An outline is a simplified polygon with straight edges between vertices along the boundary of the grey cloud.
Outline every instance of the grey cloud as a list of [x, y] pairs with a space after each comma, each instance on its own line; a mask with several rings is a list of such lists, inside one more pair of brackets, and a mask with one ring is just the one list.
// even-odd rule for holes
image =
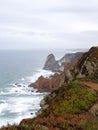
[[90, 13], [88, 14], [93, 13], [94, 13], [98, 12], [98, 8], [94, 8], [90, 9], [92, 8], [79, 7], [75, 8], [77, 7], [72, 8], [74, 7], [70, 8], [72, 7], [66, 8], [59, 7], [57, 8], [46, 9], [47, 13], [59, 13], [57, 12], [64, 13]]
[[57, 12], [64, 13], [93, 13], [98, 12], [98, 1], [96, 0], [85, 0], [87, 1], [83, 0], [67, 0], [63, 1], [61, 0], [62, 5], [56, 6], [52, 8], [48, 8], [45, 10], [49, 13], [59, 13]]
[[94, 44], [98, 45], [97, 44], [98, 40], [97, 41], [98, 31], [98, 0], [46, 0], [1, 0], [0, 3], [0, 48], [13, 48], [19, 49], [38, 48], [38, 47], [45, 48], [56, 48], [54, 47], [61, 48], [80, 47], [90, 46]]

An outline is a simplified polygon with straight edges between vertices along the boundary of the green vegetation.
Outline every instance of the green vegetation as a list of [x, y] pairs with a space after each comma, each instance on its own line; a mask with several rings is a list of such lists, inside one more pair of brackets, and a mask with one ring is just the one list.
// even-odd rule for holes
[[64, 112], [69, 113], [81, 113], [82, 110], [87, 110], [92, 103], [95, 102], [96, 98], [96, 93], [86, 88], [88, 87], [84, 85], [79, 83], [80, 82], [72, 82], [68, 85], [67, 89], [65, 86], [63, 86], [56, 91], [57, 95], [50, 103], [51, 105], [41, 114], [46, 115], [48, 115], [52, 113], [53, 114]]
[[98, 130], [98, 121], [93, 119], [93, 117], [89, 115], [88, 111], [90, 106], [97, 100], [98, 100], [96, 92], [89, 89], [89, 87], [85, 85], [80, 83], [77, 81], [72, 81], [74, 82], [70, 82], [68, 85], [64, 84], [57, 90], [52, 93], [52, 94], [55, 93], [55, 97], [54, 95], [51, 99], [51, 93], [48, 101], [49, 107], [42, 111], [42, 113], [38, 116], [36, 118], [23, 120], [20, 125], [14, 125], [12, 126], [8, 125], [8, 127], [0, 129], [3, 130]]
[[36, 125], [26, 125], [22, 124], [24, 125], [8, 125], [7, 127], [3, 127], [2, 130], [33, 130], [35, 126]]
[[96, 80], [96, 77], [93, 75], [89, 75], [87, 76], [86, 76], [82, 78], [78, 78], [76, 79], [85, 80]]
[[83, 130], [98, 130], [98, 120], [94, 119], [91, 119], [87, 120], [83, 122], [82, 123]]

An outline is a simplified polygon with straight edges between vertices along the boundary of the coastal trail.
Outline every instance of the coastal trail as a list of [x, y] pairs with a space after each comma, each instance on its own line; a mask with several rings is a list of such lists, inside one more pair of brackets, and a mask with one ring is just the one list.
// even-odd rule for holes
[[86, 85], [91, 87], [92, 90], [98, 90], [98, 83], [91, 81], [87, 81], [83, 80], [85, 81], [79, 81], [82, 83]]

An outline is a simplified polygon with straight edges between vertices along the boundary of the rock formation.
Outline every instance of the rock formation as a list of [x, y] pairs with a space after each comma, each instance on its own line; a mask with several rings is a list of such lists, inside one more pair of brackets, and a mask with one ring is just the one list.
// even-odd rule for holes
[[43, 69], [48, 70], [54, 71], [58, 71], [59, 65], [58, 61], [55, 60], [55, 56], [53, 54], [49, 54], [51, 55], [48, 55], [44, 66]]
[[76, 62], [82, 57], [83, 53], [84, 52], [78, 52], [74, 53], [65, 54], [65, 56], [63, 57], [58, 61], [61, 65], [59, 68], [60, 71], [63, 71], [65, 67], [65, 65], [70, 64], [72, 64]]
[[[65, 78], [64, 70], [67, 71], [65, 70], [69, 70], [69, 68], [71, 68], [83, 54], [82, 52], [78, 53], [80, 52], [76, 53], [67, 54], [62, 58], [60, 60], [56, 61], [55, 58], [53, 54], [48, 55], [47, 59], [44, 66], [44, 69], [48, 70], [57, 71], [61, 72], [61, 74], [56, 74], [49, 78], [46, 78], [42, 76], [41, 75], [35, 83], [32, 83], [28, 86], [31, 87], [38, 88], [36, 89], [40, 92], [50, 92], [55, 90], [59, 87], [60, 87], [63, 82], [64, 84]], [[61, 63], [61, 66], [58, 64]], [[68, 71], [67, 74], [68, 76]], [[70, 72], [69, 75], [70, 77]]]
[[68, 81], [74, 80], [76, 78], [83, 78], [87, 76], [92, 76], [96, 78], [98, 81], [98, 48], [96, 47], [92, 47], [88, 52], [84, 53], [82, 57], [81, 56], [80, 60], [78, 60], [77, 64], [73, 66], [69, 69], [65, 70], [65, 80]]
[[56, 74], [49, 78], [46, 78], [42, 76], [41, 75], [35, 83], [32, 83], [28, 86], [31, 87], [38, 88], [36, 89], [40, 92], [50, 92], [56, 90], [59, 86], [60, 88], [60, 86], [64, 81], [64, 73], [60, 74]]
[[[49, 78], [44, 78], [43, 76], [39, 77], [39, 78], [36, 82], [29, 85], [29, 87], [31, 87], [38, 88], [36, 89], [40, 92], [48, 91], [47, 92], [51, 91], [50, 92], [55, 90], [59, 88], [65, 81], [66, 83], [71, 81], [77, 78], [82, 78], [86, 76], [90, 76], [95, 77], [98, 81], [98, 48], [96, 47], [91, 48], [88, 52], [87, 52], [83, 54], [81, 53], [76, 53], [72, 55], [72, 54], [67, 55], [61, 59], [61, 60], [63, 64], [64, 59], [66, 59], [65, 62], [68, 62], [64, 64], [64, 69], [62, 73], [60, 74], [56, 74]], [[45, 64], [49, 65], [50, 64], [47, 64], [51, 62], [47, 62], [50, 61], [52, 62], [50, 63], [55, 63], [55, 59], [53, 55], [51, 53], [50, 57], [49, 55]], [[79, 59], [78, 61], [76, 60]], [[54, 67], [55, 69], [55, 64]], [[52, 61], [51, 59], [52, 57]]]
[[83, 52], [79, 52], [75, 53], [65, 54], [66, 55], [61, 58], [62, 59], [56, 60], [54, 55], [52, 54], [48, 55], [44, 66], [43, 69], [48, 70], [50, 70], [56, 72], [62, 72], [64, 69], [65, 64], [72, 63], [76, 61], [80, 58], [81, 58], [81, 57], [83, 54]]

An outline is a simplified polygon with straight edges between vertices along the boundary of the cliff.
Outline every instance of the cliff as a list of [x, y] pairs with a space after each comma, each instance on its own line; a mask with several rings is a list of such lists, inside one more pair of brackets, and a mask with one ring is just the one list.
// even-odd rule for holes
[[[97, 130], [98, 128], [98, 119], [97, 121], [98, 115], [98, 68], [98, 49], [97, 47], [93, 47], [87, 52], [83, 54], [83, 55], [78, 62], [72, 64], [66, 65], [65, 64], [64, 76], [65, 80], [59, 88], [58, 86], [58, 89], [54, 91], [50, 94], [45, 97], [41, 102], [41, 109], [38, 113], [38, 115], [36, 118], [27, 120], [23, 120], [21, 123], [21, 125], [29, 125], [33, 123], [35, 125], [35, 129], [36, 128], [38, 124], [43, 127], [44, 126], [45, 126], [45, 130], [90, 130]], [[68, 82], [66, 84], [66, 77]], [[68, 74], [69, 71], [69, 76]]]
[[59, 68], [60, 71], [64, 71], [65, 65], [70, 64], [72, 64], [76, 62], [82, 57], [83, 53], [84, 52], [78, 52], [74, 53], [64, 54], [66, 55], [59, 60], [58, 61], [61, 65]]
[[[65, 65], [65, 68], [63, 72], [63, 77], [60, 79], [63, 80], [63, 81], [59, 87], [59, 83], [57, 83], [57, 88], [44, 98], [41, 102], [41, 107], [42, 107], [37, 114], [37, 117], [29, 119], [23, 119], [19, 125], [9, 125], [8, 127], [0, 129], [3, 130], [9, 130], [13, 129], [18, 130], [97, 130], [98, 128], [98, 47], [92, 47], [88, 52], [84, 53], [82, 57], [78, 60], [80, 61], [70, 64]], [[39, 79], [41, 83], [43, 80], [43, 86], [44, 84], [44, 78], [42, 75]], [[54, 77], [49, 78], [51, 79], [46, 78], [49, 83]], [[59, 75], [55, 75], [59, 78], [54, 82], [57, 82], [62, 73]], [[40, 83], [36, 82], [36, 84], [40, 85]]]
[[35, 88], [40, 92], [50, 92], [55, 90], [59, 88], [59, 86], [64, 82], [63, 78], [64, 80], [64, 73], [60, 73], [62, 74], [56, 74], [49, 78], [46, 78], [42, 76], [41, 75], [35, 83], [32, 83], [28, 86], [30, 87], [34, 87]]
[[58, 72], [59, 70], [60, 74], [57, 74], [57, 73], [51, 77], [50, 78], [46, 78], [42, 76], [39, 77], [38, 80], [33, 83], [32, 83], [28, 86], [31, 87], [38, 88], [36, 89], [40, 92], [51, 92], [57, 89], [61, 86], [62, 82], [63, 84], [65, 80], [65, 74], [64, 70], [69, 70], [69, 68], [75, 64], [79, 58], [82, 58], [80, 57], [84, 54], [81, 52], [76, 52], [78, 53], [73, 53], [67, 54], [60, 59], [61, 60], [56, 61], [54, 55], [52, 54], [48, 55], [47, 59], [44, 66], [44, 69], [50, 70]]
[[69, 69], [65, 69], [65, 81], [68, 82], [73, 80], [77, 78], [83, 78], [87, 77], [87, 76], [95, 79], [98, 80], [98, 47], [92, 47], [89, 51], [83, 54], [83, 55], [77, 63]]
[[81, 58], [81, 57], [83, 54], [83, 52], [76, 52], [78, 53], [73, 53], [65, 54], [61, 59], [57, 60], [56, 60], [54, 55], [53, 54], [49, 54], [46, 59], [45, 65], [44, 65], [43, 69], [48, 70], [50, 70], [56, 72], [62, 72], [64, 69], [64, 65], [70, 63], [72, 63], [76, 61], [80, 58]]
[[[87, 52], [83, 54], [84, 53], [81, 53], [77, 52], [79, 53], [69, 54], [66, 55], [58, 61], [62, 63], [61, 68], [63, 65], [63, 70], [60, 74], [56, 74], [49, 78], [44, 78], [43, 76], [39, 77], [39, 78], [36, 82], [29, 85], [29, 87], [33, 87], [38, 89], [39, 92], [49, 91], [51, 92], [57, 89], [59, 88], [57, 87], [60, 87], [62, 83], [66, 82], [66, 83], [71, 81], [77, 78], [84, 78], [88, 76], [90, 78], [96, 78], [97, 81], [98, 79], [98, 48], [96, 47], [91, 48], [88, 52]], [[59, 69], [60, 71], [60, 66]]]

